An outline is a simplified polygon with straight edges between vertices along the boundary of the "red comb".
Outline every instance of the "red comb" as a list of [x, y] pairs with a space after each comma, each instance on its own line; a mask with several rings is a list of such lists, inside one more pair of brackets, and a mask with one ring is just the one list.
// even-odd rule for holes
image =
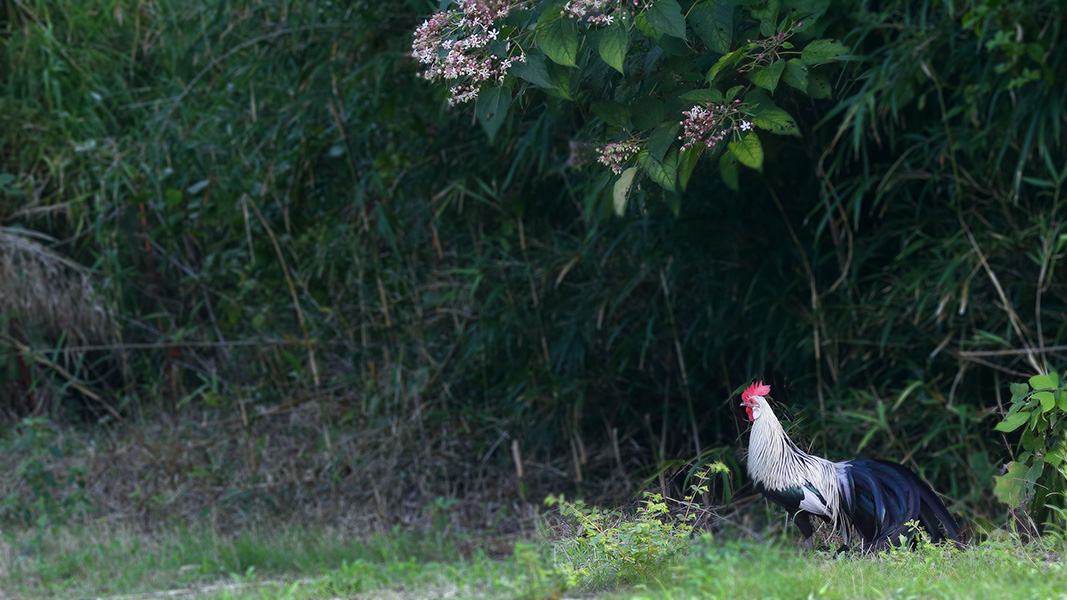
[[743, 402], [754, 396], [764, 396], [768, 394], [771, 389], [769, 385], [764, 385], [762, 381], [752, 383], [743, 393], [741, 398]]

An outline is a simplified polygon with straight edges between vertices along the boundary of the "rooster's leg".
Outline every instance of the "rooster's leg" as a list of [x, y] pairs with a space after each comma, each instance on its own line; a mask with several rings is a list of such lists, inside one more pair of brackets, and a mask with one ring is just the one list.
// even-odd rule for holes
[[810, 522], [808, 512], [799, 511], [793, 514], [792, 519], [802, 534], [803, 538], [798, 544], [798, 548], [803, 548], [810, 552], [814, 551], [813, 535], [814, 529]]

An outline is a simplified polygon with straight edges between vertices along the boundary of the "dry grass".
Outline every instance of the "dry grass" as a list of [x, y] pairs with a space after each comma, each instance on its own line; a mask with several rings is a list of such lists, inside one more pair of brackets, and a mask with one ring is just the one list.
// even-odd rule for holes
[[[427, 428], [418, 417], [354, 418], [337, 408], [338, 403], [308, 402], [294, 409], [241, 419], [219, 420], [188, 414], [137, 424], [128, 422], [88, 431], [46, 423], [36, 453], [26, 446], [27, 426], [17, 427], [0, 456], [0, 498], [14, 496], [32, 504], [35, 489], [19, 468], [35, 457], [57, 482], [49, 491], [60, 504], [73, 494], [85, 494], [88, 518], [112, 524], [154, 529], [160, 526], [203, 524], [222, 532], [241, 530], [255, 523], [296, 520], [305, 525], [328, 524], [356, 534], [388, 530], [395, 526], [442, 531], [493, 531], [499, 534], [531, 534], [540, 499], [548, 493], [574, 489], [569, 456], [523, 458], [523, 487], [504, 443], [485, 449], [485, 436], [476, 435], [461, 426]], [[585, 486], [589, 496], [625, 501], [626, 479], [609, 476]], [[611, 473], [612, 452], [607, 449], [587, 455], [587, 467], [590, 472]], [[40, 443], [55, 447], [57, 453], [42, 451]], [[68, 473], [81, 474], [68, 483]]]
[[84, 267], [50, 249], [46, 244], [54, 241], [45, 235], [30, 231], [0, 226], [0, 313], [7, 313], [20, 321], [24, 329], [36, 331], [51, 338], [63, 336], [81, 342], [106, 342], [112, 340], [115, 325], [105, 299], [101, 295]]

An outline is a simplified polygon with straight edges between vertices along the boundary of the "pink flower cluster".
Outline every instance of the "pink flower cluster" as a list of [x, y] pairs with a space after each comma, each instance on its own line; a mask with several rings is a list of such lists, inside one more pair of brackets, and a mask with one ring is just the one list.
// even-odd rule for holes
[[502, 82], [508, 70], [514, 62], [525, 62], [525, 53], [510, 56], [511, 42], [506, 42], [501, 50], [494, 51], [489, 48], [501, 35], [497, 22], [505, 17], [514, 9], [529, 2], [526, 0], [458, 0], [458, 8], [438, 12], [416, 29], [412, 47], [412, 56], [427, 67], [420, 75], [430, 81], [441, 79], [457, 82], [450, 90], [449, 104], [454, 105], [475, 99], [483, 83], [492, 80]]
[[621, 173], [624, 163], [631, 157], [638, 152], [639, 148], [637, 144], [626, 142], [619, 142], [615, 143], [609, 143], [597, 149], [598, 156], [597, 160], [602, 164], [609, 167], [613, 173], [617, 174]]
[[709, 148], [713, 147], [732, 133], [751, 129], [752, 123], [739, 118], [738, 106], [741, 100], [736, 100], [734, 104], [713, 105], [709, 103], [705, 106], [697, 105], [688, 111], [682, 111], [687, 118], [679, 123], [685, 128], [678, 139], [683, 141], [682, 152], [699, 143]]
[[611, 0], [569, 0], [564, 7], [561, 13], [579, 21], [588, 18], [588, 22], [595, 26], [606, 26], [611, 24], [614, 20], [613, 16], [604, 12]]
[[614, 22], [616, 13], [629, 9], [639, 12], [647, 8], [652, 0], [569, 0], [560, 13], [578, 21], [586, 20], [589, 24], [598, 27], [602, 27], [610, 25]]

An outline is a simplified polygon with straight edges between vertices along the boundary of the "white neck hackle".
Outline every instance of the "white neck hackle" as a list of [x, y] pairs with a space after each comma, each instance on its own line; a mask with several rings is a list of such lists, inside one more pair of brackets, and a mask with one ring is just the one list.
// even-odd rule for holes
[[748, 472], [752, 478], [770, 490], [783, 490], [793, 487], [803, 488], [807, 485], [813, 486], [826, 501], [825, 514], [847, 539], [847, 526], [842, 518], [841, 505], [841, 489], [837, 464], [803, 452], [790, 440], [776, 416], [763, 396], [755, 396], [749, 400], [755, 404], [747, 462]]

